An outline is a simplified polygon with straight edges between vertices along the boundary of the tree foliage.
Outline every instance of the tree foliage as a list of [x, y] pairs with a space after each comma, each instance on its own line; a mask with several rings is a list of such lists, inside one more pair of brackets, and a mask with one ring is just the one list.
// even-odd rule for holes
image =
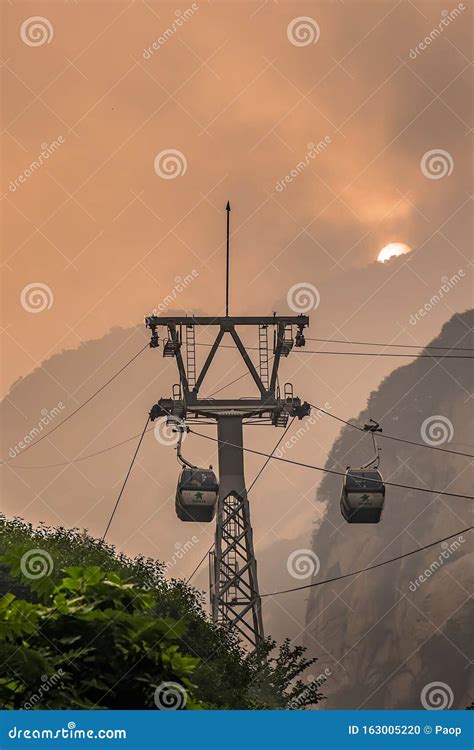
[[[186, 628], [186, 623], [152, 616], [154, 600], [151, 594], [122, 579], [118, 573], [106, 573], [96, 567], [68, 567], [62, 580], [47, 591], [41, 586], [39, 592], [41, 601], [33, 603], [18, 599], [12, 594], [6, 594], [0, 602], [0, 645], [3, 664], [3, 675], [0, 679], [0, 698], [6, 708], [36, 707], [47, 708], [111, 708], [120, 709], [153, 708], [155, 691], [164, 683], [170, 682], [181, 685], [187, 696], [186, 708], [197, 708], [203, 705], [194, 698], [191, 678], [199, 660], [181, 649], [179, 641]], [[41, 695], [33, 688], [42, 685]]]
[[[228, 630], [209, 621], [203, 609], [201, 595], [182, 581], [164, 579], [164, 564], [142, 557], [131, 559], [77, 529], [33, 527], [19, 520], [0, 519], [0, 597], [0, 660], [3, 664], [0, 680], [0, 706], [11, 708], [105, 708], [116, 709], [157, 708], [155, 693], [164, 684], [175, 684], [185, 698], [183, 708], [239, 709], [304, 708], [321, 700], [317, 682], [304, 680], [302, 675], [316, 660], [305, 658], [305, 649], [285, 641], [278, 651], [273, 639], [267, 639], [256, 652], [248, 654]], [[46, 575], [36, 567], [26, 568], [35, 558], [41, 552], [46, 560]]]

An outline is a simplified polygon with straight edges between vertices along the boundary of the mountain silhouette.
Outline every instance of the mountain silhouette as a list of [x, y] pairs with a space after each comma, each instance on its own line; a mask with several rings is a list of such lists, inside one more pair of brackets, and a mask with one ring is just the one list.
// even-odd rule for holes
[[[347, 709], [422, 708], [421, 691], [430, 683], [441, 682], [449, 687], [442, 690], [453, 696], [452, 708], [464, 708], [470, 701], [468, 668], [473, 639], [469, 622], [469, 564], [472, 572], [472, 531], [413, 556], [345, 580], [310, 589], [307, 608], [305, 643], [321, 657], [321, 665], [332, 672], [324, 686], [328, 708]], [[387, 486], [385, 506], [381, 522], [375, 525], [349, 524], [342, 519], [339, 507], [341, 478], [326, 474], [320, 485], [316, 500], [326, 506], [324, 518], [312, 538], [312, 548], [321, 562], [315, 581], [342, 575], [396, 556], [469, 526], [472, 520], [470, 501]], [[370, 417], [380, 422], [385, 433], [468, 453], [474, 453], [469, 423], [469, 402], [472, 392], [472, 368], [467, 360], [454, 360], [448, 364], [428, 359], [418, 359], [393, 371], [369, 397], [366, 409], [353, 421], [362, 426]], [[381, 470], [386, 481], [472, 495], [472, 472], [470, 459], [380, 438]], [[325, 468], [341, 470], [362, 465], [373, 454], [370, 438], [345, 425], [334, 444]], [[473, 347], [474, 311], [453, 315], [431, 346]]]

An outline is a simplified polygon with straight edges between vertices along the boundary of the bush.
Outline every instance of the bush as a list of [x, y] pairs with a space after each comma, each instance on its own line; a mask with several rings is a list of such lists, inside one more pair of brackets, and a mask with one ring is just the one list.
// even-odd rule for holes
[[[7, 708], [27, 707], [44, 708], [109, 708], [117, 709], [156, 708], [155, 690], [159, 701], [173, 701], [185, 708], [243, 709], [248, 708], [304, 708], [321, 700], [317, 684], [301, 681], [301, 675], [316, 659], [306, 660], [303, 647], [291, 647], [288, 639], [281, 647], [276, 657], [272, 656], [276, 643], [269, 638], [252, 654], [247, 653], [228, 630], [209, 621], [203, 610], [200, 593], [182, 581], [167, 581], [164, 576], [164, 564], [142, 557], [131, 559], [77, 529], [34, 527], [18, 519], [10, 520], [0, 517], [0, 594], [6, 592], [0, 602], [0, 656], [4, 665], [0, 682], [0, 699]], [[163, 683], [173, 683], [160, 699]]]
[[46, 593], [42, 587], [41, 602], [33, 603], [19, 599], [13, 594], [6, 594], [0, 602], [0, 648], [3, 664], [3, 675], [0, 679], [0, 697], [4, 708], [88, 708], [141, 709], [154, 707], [155, 690], [159, 702], [164, 683], [174, 683], [176, 691], [183, 696], [183, 708], [198, 708], [203, 706], [193, 696], [192, 674], [200, 660], [182, 651], [178, 642], [185, 630], [185, 623], [152, 616], [154, 600], [152, 595], [123, 580], [119, 574], [102, 572], [98, 566], [67, 568], [65, 576]]

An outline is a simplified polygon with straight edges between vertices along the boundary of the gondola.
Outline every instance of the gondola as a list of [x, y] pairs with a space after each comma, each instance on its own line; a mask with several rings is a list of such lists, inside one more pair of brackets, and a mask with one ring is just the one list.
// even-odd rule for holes
[[177, 486], [175, 502], [176, 515], [181, 521], [205, 523], [211, 522], [215, 514], [219, 490], [219, 486], [217, 478], [211, 466], [207, 469], [198, 467], [190, 463], [182, 456], [181, 447], [184, 428], [177, 425], [176, 430], [179, 434], [177, 449], [177, 458], [182, 467]]
[[204, 523], [212, 521], [215, 514], [219, 488], [216, 476], [212, 469], [206, 469], [195, 467], [190, 468], [186, 466], [182, 470], [178, 481], [175, 504], [176, 514], [181, 521], [191, 521]]
[[375, 451], [375, 457], [362, 467], [355, 469], [348, 466], [344, 476], [340, 504], [341, 514], [348, 523], [367, 523], [371, 524], [380, 522], [385, 500], [385, 485], [381, 474], [378, 468], [380, 457], [380, 449], [376, 446], [375, 433], [382, 431], [378, 423], [371, 419], [369, 424], [364, 425], [364, 429], [371, 433]]
[[341, 511], [345, 520], [350, 523], [376, 523], [380, 521], [384, 505], [385, 495], [385, 486], [379, 470], [359, 469], [353, 469], [349, 467], [345, 474], [341, 496]]

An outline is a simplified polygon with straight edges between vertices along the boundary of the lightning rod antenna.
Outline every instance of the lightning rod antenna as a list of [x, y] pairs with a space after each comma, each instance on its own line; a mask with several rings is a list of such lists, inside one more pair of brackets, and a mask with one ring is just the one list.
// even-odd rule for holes
[[227, 219], [226, 247], [226, 314], [225, 312], [227, 318], [229, 314], [229, 276], [230, 254], [230, 212], [231, 208], [228, 200], [226, 207]]

